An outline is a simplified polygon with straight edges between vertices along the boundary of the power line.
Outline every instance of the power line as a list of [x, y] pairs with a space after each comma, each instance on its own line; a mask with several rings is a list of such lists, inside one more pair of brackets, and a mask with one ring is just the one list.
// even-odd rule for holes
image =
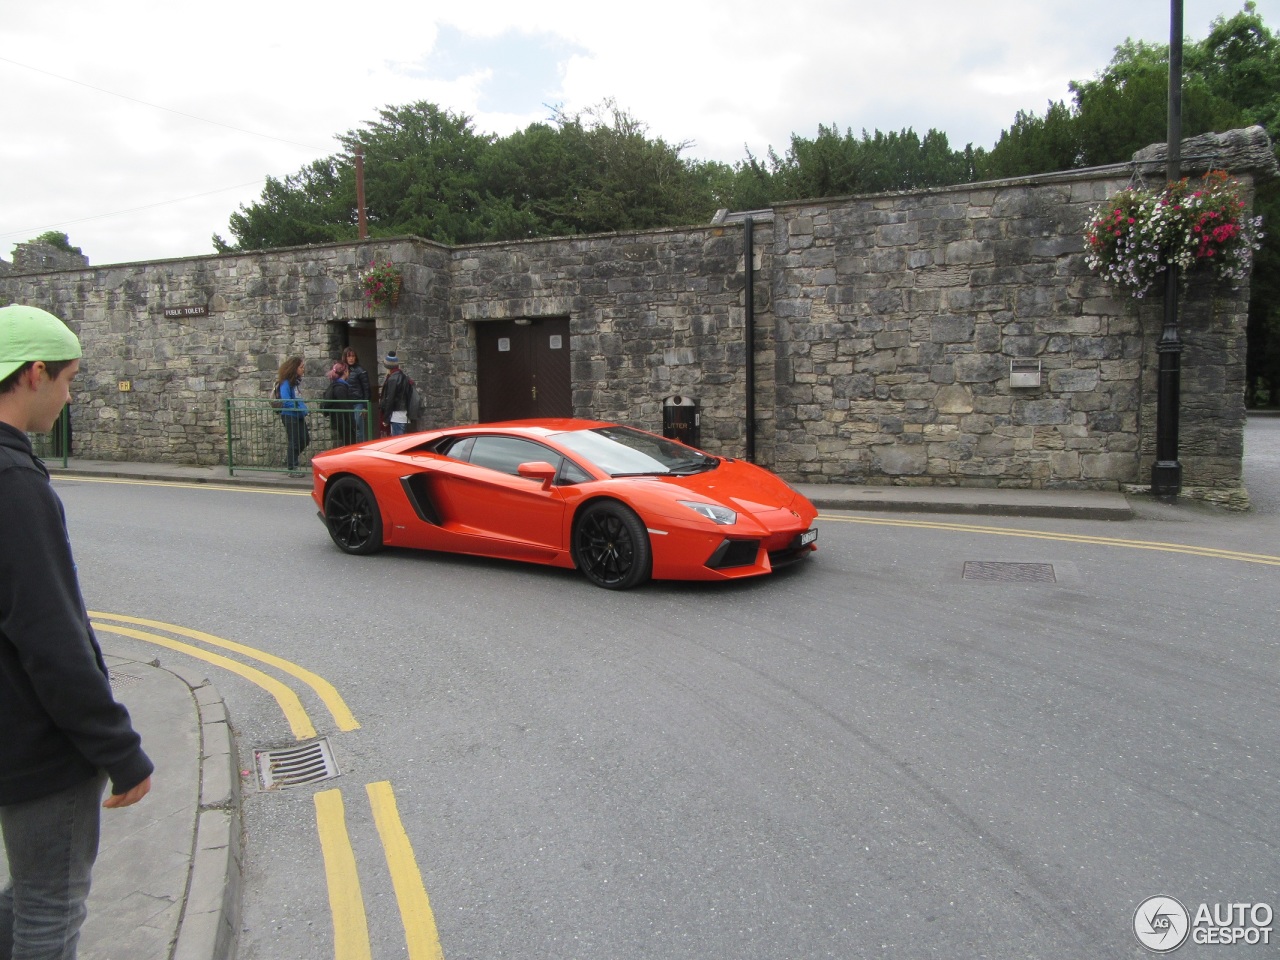
[[192, 195], [113, 212], [94, 215], [22, 230], [0, 233], [0, 238], [37, 235], [57, 227], [67, 226], [94, 220], [119, 216], [166, 205], [183, 202], [228, 191], [242, 189], [246, 187], [257, 186], [265, 182], [264, 178], [258, 180]]
[[248, 130], [149, 102], [66, 77], [1, 56], [0, 61], [57, 79], [131, 102], [191, 119], [249, 135], [305, 148], [312, 151], [323, 152], [322, 148]]

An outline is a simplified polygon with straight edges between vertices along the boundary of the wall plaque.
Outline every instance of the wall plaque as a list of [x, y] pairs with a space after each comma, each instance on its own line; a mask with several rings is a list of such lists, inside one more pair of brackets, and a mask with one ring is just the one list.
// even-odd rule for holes
[[175, 319], [189, 317], [200, 317], [207, 316], [209, 312], [207, 304], [205, 305], [193, 305], [164, 308], [163, 313], [165, 318]]

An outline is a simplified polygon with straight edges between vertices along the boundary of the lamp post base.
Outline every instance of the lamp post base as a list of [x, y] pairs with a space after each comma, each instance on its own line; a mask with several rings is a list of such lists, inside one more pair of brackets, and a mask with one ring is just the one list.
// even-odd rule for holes
[[1182, 482], [1182, 466], [1179, 460], [1172, 461], [1158, 461], [1153, 465], [1151, 479], [1151, 493], [1156, 496], [1175, 497], [1180, 493]]

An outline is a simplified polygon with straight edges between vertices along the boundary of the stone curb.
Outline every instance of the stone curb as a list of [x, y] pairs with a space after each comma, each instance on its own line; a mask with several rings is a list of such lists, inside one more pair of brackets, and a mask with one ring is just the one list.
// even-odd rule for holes
[[1132, 508], [1125, 502], [1115, 503], [1082, 504], [1078, 502], [1065, 502], [1061, 504], [1024, 504], [987, 501], [968, 503], [952, 501], [918, 500], [906, 499], [873, 501], [855, 498], [851, 499], [828, 498], [818, 494], [807, 497], [820, 510], [844, 510], [849, 511], [940, 514], [1092, 520], [1128, 520], [1133, 518]]
[[188, 887], [172, 953], [171, 960], [230, 960], [235, 956], [240, 916], [242, 878], [241, 831], [241, 800], [237, 753], [225, 702], [211, 682], [190, 668], [165, 668], [191, 688], [199, 714], [201, 735], [200, 794]]

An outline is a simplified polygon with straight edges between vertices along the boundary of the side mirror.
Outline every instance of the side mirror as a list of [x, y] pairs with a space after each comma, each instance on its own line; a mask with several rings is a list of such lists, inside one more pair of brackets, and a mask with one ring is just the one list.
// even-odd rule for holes
[[517, 469], [518, 475], [524, 478], [541, 481], [542, 489], [549, 490], [558, 470], [549, 463], [542, 461], [534, 461], [520, 464]]

